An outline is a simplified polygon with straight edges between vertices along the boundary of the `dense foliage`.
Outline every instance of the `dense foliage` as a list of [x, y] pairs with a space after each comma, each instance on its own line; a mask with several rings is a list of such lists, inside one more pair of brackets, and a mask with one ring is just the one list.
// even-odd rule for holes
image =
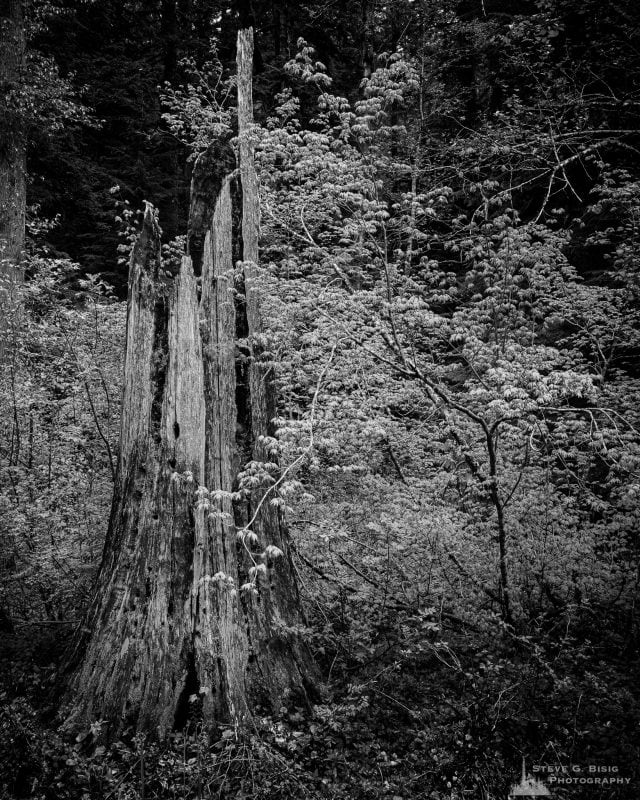
[[[0, 626], [4, 634], [0, 761], [9, 765], [0, 785], [10, 797], [246, 797], [419, 798], [505, 797], [523, 758], [536, 764], [617, 766], [629, 785], [589, 787], [592, 797], [636, 797], [640, 700], [637, 684], [640, 499], [640, 97], [640, 17], [632, 0], [609, 4], [575, 0], [253, 4], [257, 35], [255, 140], [261, 185], [262, 295], [270, 330], [263, 344], [279, 388], [278, 435], [272, 444], [282, 470], [271, 501], [287, 508], [308, 623], [306, 634], [323, 671], [326, 695], [313, 709], [283, 708], [281, 718], [260, 718], [251, 737], [223, 728], [212, 743], [193, 722], [162, 746], [133, 733], [108, 749], [97, 741], [101, 722], [72, 743], [56, 732], [55, 693], [63, 681], [64, 643], [86, 603], [106, 528], [116, 453], [127, 247], [142, 197], [159, 205], [168, 261], [178, 253], [186, 226], [188, 177], [196, 157], [218, 137], [234, 139], [233, 36], [246, 5], [61, 0], [40, 7], [31, 47], [56, 65], [51, 92], [69, 104], [68, 125], [51, 124], [45, 112], [30, 162], [33, 215], [24, 303], [13, 312], [11, 357], [2, 366], [0, 448]], [[568, 798], [586, 789], [554, 789]]]

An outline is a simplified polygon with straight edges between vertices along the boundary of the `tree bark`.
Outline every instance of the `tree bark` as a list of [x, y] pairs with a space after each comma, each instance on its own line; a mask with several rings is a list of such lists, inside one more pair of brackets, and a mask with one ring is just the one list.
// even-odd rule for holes
[[372, 19], [375, 15], [375, 1], [370, 8], [370, 0], [361, 0], [361, 21], [360, 44], [360, 67], [364, 78], [369, 78], [373, 70], [373, 48], [371, 40]]
[[[237, 622], [237, 601], [225, 575], [219, 575], [232, 532], [215, 514], [207, 514], [201, 489], [207, 480], [206, 467], [229, 438], [219, 432], [231, 424], [229, 417], [218, 414], [229, 386], [211, 379], [229, 373], [216, 362], [229, 360], [224, 331], [218, 328], [224, 281], [217, 285], [211, 254], [211, 236], [207, 238], [206, 281], [202, 309], [214, 314], [201, 328], [195, 278], [189, 257], [184, 258], [177, 277], [165, 280], [160, 259], [160, 233], [153, 210], [148, 207], [142, 233], [132, 254], [120, 457], [110, 524], [96, 594], [77, 642], [71, 664], [82, 661], [72, 680], [70, 692], [75, 708], [66, 724], [81, 728], [97, 718], [107, 720], [112, 735], [129, 725], [162, 737], [171, 729], [184, 723], [189, 715], [189, 698], [196, 695], [202, 715], [209, 721], [247, 716], [241, 682], [246, 654], [241, 626]], [[228, 225], [219, 221], [226, 212], [228, 192], [223, 192], [216, 207], [218, 239], [227, 237]], [[210, 440], [214, 414], [219, 428], [215, 442]], [[206, 401], [214, 390], [218, 392], [207, 414]], [[209, 337], [212, 325], [221, 345]], [[217, 240], [213, 247], [223, 249]]]
[[228, 142], [215, 141], [199, 156], [194, 165], [191, 183], [189, 216], [187, 242], [187, 254], [191, 257], [195, 273], [198, 277], [201, 273], [205, 239], [211, 225], [215, 208], [216, 198], [219, 196], [222, 184], [228, 174], [234, 170], [236, 162], [235, 154]]
[[[303, 624], [283, 520], [279, 508], [271, 506], [268, 486], [245, 491], [238, 486], [237, 471], [249, 452], [254, 468], [268, 459], [262, 436], [267, 435], [273, 399], [257, 343], [261, 332], [257, 286], [258, 231], [257, 184], [252, 157], [241, 144], [243, 224], [245, 298], [237, 302], [234, 284], [231, 172], [218, 181], [213, 214], [202, 248], [201, 300], [190, 257], [184, 257], [177, 276], [167, 275], [160, 260], [160, 232], [154, 210], [149, 206], [131, 260], [120, 456], [110, 523], [95, 595], [73, 648], [69, 666], [73, 670], [68, 697], [75, 707], [66, 721], [69, 729], [85, 729], [96, 720], [105, 720], [108, 738], [129, 727], [150, 732], [160, 738], [195, 717], [210, 727], [223, 721], [244, 725], [257, 707], [272, 712], [293, 700], [305, 702], [315, 671], [299, 630]], [[246, 377], [237, 354], [237, 326], [247, 326], [253, 347]], [[283, 553], [277, 559], [270, 545]]]
[[22, 262], [25, 242], [26, 177], [26, 150], [23, 114], [21, 108], [25, 75], [25, 35], [22, 0], [0, 0], [0, 241], [0, 363], [5, 363], [7, 345], [12, 336], [20, 306], [19, 289], [23, 279]]
[[2, 118], [2, 125], [0, 129], [0, 276], [13, 278], [21, 276], [20, 265], [24, 249], [25, 232], [26, 178], [26, 154], [23, 115], [20, 108], [25, 74], [25, 36], [22, 0], [0, 0], [0, 111]]
[[173, 726], [189, 691], [195, 668], [194, 642], [195, 634], [192, 586], [194, 547], [203, 535], [204, 517], [196, 508], [196, 488], [204, 473], [204, 384], [195, 281], [188, 257], [183, 260], [179, 275], [172, 281], [164, 280], [160, 258], [160, 232], [153, 209], [147, 208], [143, 228], [131, 259], [120, 455], [110, 523], [95, 597], [77, 641], [73, 661], [83, 659], [70, 686], [76, 707], [68, 723], [81, 727], [102, 718], [116, 731], [128, 724], [163, 735]]

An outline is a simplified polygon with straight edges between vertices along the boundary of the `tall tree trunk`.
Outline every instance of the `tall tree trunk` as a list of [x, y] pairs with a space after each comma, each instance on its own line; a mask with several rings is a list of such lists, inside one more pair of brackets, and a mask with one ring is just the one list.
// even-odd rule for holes
[[5, 361], [5, 352], [19, 305], [16, 293], [23, 279], [22, 259], [24, 251], [25, 239], [26, 178], [26, 154], [24, 122], [21, 104], [24, 100], [23, 92], [25, 75], [25, 33], [22, 0], [0, 0], [0, 272], [0, 363]]
[[373, 23], [372, 19], [375, 15], [375, 1], [370, 5], [370, 0], [361, 0], [361, 21], [360, 44], [360, 67], [364, 78], [370, 78], [373, 68], [373, 60], [372, 29]]
[[76, 642], [70, 663], [74, 670], [68, 696], [75, 706], [66, 724], [79, 729], [98, 719], [108, 720], [111, 736], [130, 725], [161, 737], [196, 714], [209, 726], [219, 722], [245, 723], [257, 707], [275, 710], [292, 699], [305, 700], [314, 671], [307, 649], [298, 636], [302, 621], [283, 520], [266, 487], [248, 491], [237, 485], [237, 470], [250, 450], [254, 475], [267, 459], [262, 438], [269, 430], [270, 389], [259, 352], [254, 351], [246, 380], [236, 361], [237, 326], [247, 325], [253, 342], [259, 334], [259, 310], [256, 286], [258, 198], [251, 151], [248, 156], [241, 145], [249, 177], [243, 181], [243, 240], [246, 300], [236, 307], [233, 264], [231, 173], [219, 180], [212, 218], [202, 249], [200, 301], [190, 256], [185, 256], [176, 277], [167, 276], [160, 259], [160, 230], [150, 206], [131, 258], [120, 457], [108, 534], [95, 596]]
[[5, 275], [17, 275], [24, 248], [25, 234], [26, 170], [26, 155], [23, 117], [20, 106], [23, 101], [23, 93], [25, 73], [25, 37], [22, 0], [0, 0], [0, 111], [2, 115], [2, 124], [0, 128], [0, 272]]

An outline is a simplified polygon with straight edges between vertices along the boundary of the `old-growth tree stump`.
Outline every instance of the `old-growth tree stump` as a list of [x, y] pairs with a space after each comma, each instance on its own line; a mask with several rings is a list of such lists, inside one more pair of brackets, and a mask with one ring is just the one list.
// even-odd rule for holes
[[[245, 723], [257, 707], [272, 711], [291, 700], [305, 701], [312, 684], [314, 668], [300, 634], [302, 619], [282, 511], [265, 497], [268, 486], [239, 492], [237, 469], [249, 458], [261, 463], [269, 459], [262, 438], [270, 433], [274, 397], [258, 347], [262, 330], [256, 285], [258, 199], [252, 151], [245, 152], [241, 116], [242, 243], [233, 245], [231, 175], [228, 156], [220, 161], [221, 176], [207, 180], [218, 194], [207, 201], [213, 210], [191, 220], [190, 235], [202, 267], [200, 288], [188, 255], [174, 276], [161, 262], [160, 231], [154, 210], [149, 206], [131, 257], [120, 455], [109, 528], [95, 594], [72, 652], [68, 728], [86, 728], [96, 720], [106, 720], [109, 736], [129, 727], [162, 737], [196, 713], [207, 726], [220, 722]], [[248, 337], [250, 354], [248, 370], [236, 361], [238, 330]], [[243, 252], [244, 294], [235, 290], [233, 249]], [[239, 92], [246, 91], [247, 57], [242, 31], [239, 40]], [[251, 519], [251, 536], [242, 533]]]

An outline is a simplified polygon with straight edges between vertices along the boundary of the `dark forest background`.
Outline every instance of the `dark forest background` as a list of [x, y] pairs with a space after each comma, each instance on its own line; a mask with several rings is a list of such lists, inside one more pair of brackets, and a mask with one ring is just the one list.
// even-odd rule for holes
[[[638, 670], [640, 565], [640, 10], [634, 0], [431, 0], [219, 3], [196, 0], [35, 0], [25, 5], [28, 69], [20, 114], [27, 148], [27, 246], [24, 303], [15, 312], [13, 343], [3, 365], [0, 434], [0, 658], [0, 792], [10, 798], [504, 798], [525, 757], [528, 764], [615, 766], [628, 783], [550, 787], [554, 797], [636, 798], [640, 779]], [[174, 264], [186, 237], [194, 163], [215, 163], [214, 140], [235, 137], [233, 82], [239, 24], [255, 26], [254, 100], [261, 195], [262, 287], [270, 326], [265, 345], [280, 392], [274, 449], [287, 476], [277, 501], [287, 510], [307, 626], [303, 632], [321, 668], [324, 693], [313, 710], [293, 707], [260, 718], [253, 735], [239, 740], [226, 728], [214, 742], [197, 727], [197, 712], [162, 746], [131, 731], [113, 746], [98, 745], [100, 725], [71, 741], [58, 729], [65, 648], [90, 596], [108, 520], [117, 450], [129, 250], [140, 225], [143, 200], [158, 207], [167, 265]]]

